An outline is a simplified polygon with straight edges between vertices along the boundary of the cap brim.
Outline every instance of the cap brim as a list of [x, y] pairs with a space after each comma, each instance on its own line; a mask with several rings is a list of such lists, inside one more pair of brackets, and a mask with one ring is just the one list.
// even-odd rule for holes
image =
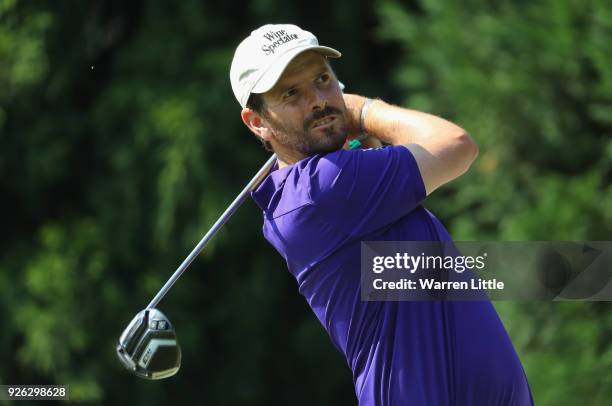
[[324, 46], [306, 46], [296, 48], [289, 51], [276, 60], [263, 75], [261, 79], [257, 82], [251, 91], [251, 93], [264, 93], [272, 89], [278, 81], [289, 64], [295, 57], [304, 52], [310, 50], [315, 51], [324, 56], [335, 58], [340, 58], [342, 53], [332, 48]]

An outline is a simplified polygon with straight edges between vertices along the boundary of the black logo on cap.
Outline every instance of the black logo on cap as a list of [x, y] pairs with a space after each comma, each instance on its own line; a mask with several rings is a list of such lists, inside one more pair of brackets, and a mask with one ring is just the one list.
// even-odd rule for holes
[[269, 41], [269, 44], [264, 44], [261, 48], [265, 55], [267, 56], [275, 53], [276, 48], [280, 46], [293, 40], [298, 39], [298, 35], [293, 33], [289, 34], [284, 30], [277, 31], [270, 31], [262, 36]]

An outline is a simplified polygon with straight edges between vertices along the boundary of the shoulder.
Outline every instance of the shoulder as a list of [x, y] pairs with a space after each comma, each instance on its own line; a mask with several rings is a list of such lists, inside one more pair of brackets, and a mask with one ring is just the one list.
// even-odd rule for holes
[[338, 187], [341, 192], [358, 180], [366, 183], [387, 177], [390, 173], [399, 171], [404, 172], [418, 172], [418, 167], [412, 154], [405, 146], [388, 146], [380, 148], [348, 150], [342, 150], [331, 153], [318, 155], [308, 159], [301, 168], [300, 177], [305, 179], [315, 194], [319, 192], [332, 191]]
[[398, 177], [406, 178], [405, 174], [418, 172], [418, 167], [410, 151], [403, 146], [388, 146], [384, 148], [348, 150], [340, 150], [325, 154], [318, 154], [299, 161], [290, 168], [284, 168], [283, 182], [278, 182], [277, 187], [282, 183], [282, 206], [286, 206], [280, 212], [285, 213], [294, 208], [308, 204], [312, 204], [360, 199], [367, 199], [368, 194], [380, 189], [385, 184]]
[[378, 148], [347, 150], [341, 150], [326, 154], [316, 155], [303, 161], [303, 165], [311, 170], [315, 168], [326, 171], [349, 169], [353, 166], [361, 163], [373, 165], [395, 159], [414, 159], [411, 151], [401, 144], [394, 146], [387, 146]]

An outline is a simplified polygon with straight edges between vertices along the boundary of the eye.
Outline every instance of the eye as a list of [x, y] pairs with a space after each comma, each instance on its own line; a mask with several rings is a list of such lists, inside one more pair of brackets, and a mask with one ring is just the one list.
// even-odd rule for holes
[[284, 93], [283, 94], [282, 98], [283, 100], [291, 97], [297, 94], [298, 92], [296, 88], [290, 88]]
[[322, 84], [328, 83], [330, 79], [330, 75], [328, 73], [324, 73], [317, 77], [316, 82]]

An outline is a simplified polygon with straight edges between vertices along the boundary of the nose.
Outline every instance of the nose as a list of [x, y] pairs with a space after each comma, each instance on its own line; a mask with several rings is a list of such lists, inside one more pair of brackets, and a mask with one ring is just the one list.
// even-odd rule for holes
[[327, 104], [327, 100], [321, 89], [318, 89], [315, 85], [311, 90], [311, 95], [310, 100], [311, 110], [314, 111], [326, 109], [325, 108]]

